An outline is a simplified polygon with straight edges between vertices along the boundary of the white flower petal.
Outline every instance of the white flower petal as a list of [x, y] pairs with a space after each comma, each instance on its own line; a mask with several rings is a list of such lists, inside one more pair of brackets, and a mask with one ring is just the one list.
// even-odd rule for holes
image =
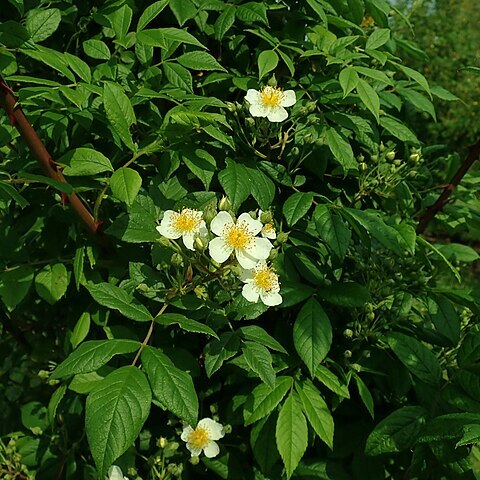
[[210, 440], [218, 440], [223, 437], [225, 434], [223, 425], [210, 418], [204, 418], [198, 422], [198, 427], [207, 429], [209, 436]]
[[164, 223], [162, 219], [161, 225], [156, 227], [157, 231], [163, 236], [170, 239], [176, 239], [180, 238], [181, 234], [181, 233], [176, 230], [171, 228], [168, 223]]
[[288, 118], [288, 114], [286, 110], [281, 106], [277, 106], [279, 107], [270, 108], [267, 115], [268, 120], [275, 123], [277, 122], [281, 122]]
[[281, 304], [283, 300], [281, 296], [278, 292], [274, 292], [266, 293], [260, 292], [260, 297], [263, 303], [268, 306], [276, 306]]
[[263, 103], [254, 103], [250, 105], [249, 110], [250, 114], [254, 117], [266, 117], [269, 115], [270, 109], [266, 107]]
[[245, 99], [246, 100], [251, 104], [256, 104], [260, 102], [260, 92], [254, 89], [248, 89]]
[[184, 427], [181, 436], [181, 440], [187, 442], [190, 434], [193, 432], [193, 428], [189, 425], [188, 425]]
[[210, 225], [210, 228], [213, 233], [218, 236], [221, 236], [226, 226], [235, 225], [232, 216], [228, 212], [222, 211], [215, 216]]
[[194, 238], [195, 236], [193, 232], [192, 233], [188, 233], [183, 235], [182, 238], [184, 244], [186, 248], [193, 251], [195, 250], [193, 245], [194, 243]]
[[243, 223], [247, 224], [248, 228], [252, 234], [254, 236], [258, 234], [262, 229], [262, 223], [258, 220], [254, 219], [247, 213], [242, 213], [238, 218], [237, 224], [242, 223]]
[[283, 92], [284, 95], [281, 104], [282, 107], [288, 107], [293, 106], [296, 102], [296, 96], [294, 91], [292, 90], [287, 90]]
[[272, 243], [266, 238], [254, 238], [252, 242], [252, 246], [246, 250], [246, 254], [258, 260], [265, 260], [270, 256], [270, 252], [273, 247]]
[[206, 226], [206, 224], [204, 220], [203, 219], [200, 223], [199, 228], [199, 236], [202, 238], [206, 238], [208, 235], [208, 230]]
[[217, 237], [210, 241], [208, 246], [210, 255], [212, 259], [219, 263], [222, 263], [226, 261], [232, 253], [233, 249], [227, 245], [223, 238]]
[[174, 217], [178, 216], [178, 213], [174, 211], [170, 210], [166, 210], [164, 213], [162, 221], [169, 222], [173, 221], [172, 220], [172, 217]]
[[245, 283], [249, 283], [249, 282], [253, 281], [253, 270], [251, 269], [244, 269], [242, 268], [239, 275], [240, 280]]
[[252, 283], [248, 283], [243, 286], [242, 292], [242, 296], [247, 300], [250, 302], [256, 303], [258, 300], [260, 295], [258, 290]]
[[207, 458], [212, 458], [218, 455], [220, 450], [218, 445], [216, 442], [212, 441], [207, 444], [207, 445], [203, 450]]
[[273, 240], [277, 239], [276, 238], [276, 233], [274, 229], [270, 229], [266, 230], [267, 229], [262, 229], [261, 236], [268, 239]]
[[191, 452], [191, 456], [200, 456], [201, 452], [202, 454], [202, 449], [187, 443], [186, 445], [187, 449]]
[[112, 465], [108, 471], [108, 480], [124, 480], [125, 476], [124, 478], [122, 471], [119, 466], [113, 465]]
[[[246, 250], [242, 249], [243, 250], [237, 249], [239, 250], [235, 250], [236, 257], [241, 267], [245, 269], [250, 269], [254, 268], [258, 261], [258, 258], [251, 256]], [[254, 241], [256, 240], [255, 238]]]

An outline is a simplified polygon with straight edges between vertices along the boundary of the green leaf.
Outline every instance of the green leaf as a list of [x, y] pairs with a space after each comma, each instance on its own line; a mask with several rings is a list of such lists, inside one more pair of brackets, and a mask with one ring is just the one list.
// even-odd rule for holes
[[14, 310], [26, 296], [32, 283], [34, 276], [34, 272], [33, 268], [27, 265], [23, 265], [0, 273], [0, 297], [7, 308], [10, 311]]
[[409, 369], [411, 373], [418, 377], [421, 381], [430, 385], [437, 386], [440, 382], [442, 374], [440, 365], [435, 355], [424, 345], [419, 341], [412, 337], [396, 332], [388, 333], [387, 342], [392, 350], [403, 364]]
[[273, 414], [267, 418], [263, 419], [251, 428], [250, 443], [254, 457], [260, 466], [263, 472], [268, 472], [280, 458], [279, 452], [276, 447], [275, 435], [277, 416]]
[[248, 2], [238, 6], [236, 13], [238, 19], [248, 24], [252, 24], [256, 22], [262, 23], [268, 25], [267, 13], [267, 9], [265, 4], [256, 2]]
[[107, 376], [89, 395], [86, 402], [85, 425], [89, 446], [99, 474], [103, 478], [114, 461], [124, 453], [132, 444], [137, 437], [150, 411], [151, 397], [151, 390], [144, 373], [135, 367], [126, 366], [116, 370]]
[[92, 149], [82, 147], [70, 151], [59, 159], [57, 163], [66, 165], [63, 171], [64, 174], [68, 176], [88, 176], [114, 170], [110, 161], [110, 160], [101, 153]]
[[139, 19], [137, 26], [137, 31], [143, 30], [145, 26], [157, 17], [169, 3], [169, 0], [161, 0], [155, 2], [144, 9]]
[[203, 51], [191, 51], [193, 52], [188, 52], [182, 55], [177, 58], [178, 63], [183, 66], [194, 70], [209, 71], [213, 71], [217, 70], [222, 71], [226, 71], [214, 57], [208, 53]]
[[188, 44], [200, 47], [206, 49], [206, 47], [202, 44], [192, 35], [187, 32], [187, 31], [175, 28], [159, 28], [157, 29], [148, 29], [137, 33], [137, 39], [139, 42], [152, 47], [159, 47], [165, 49], [169, 48], [169, 42], [176, 42]]
[[272, 71], [276, 68], [278, 64], [279, 58], [277, 54], [274, 50], [265, 50], [260, 53], [257, 60], [259, 75], [259, 79], [261, 79], [268, 73]]
[[296, 383], [295, 387], [303, 406], [303, 410], [309, 422], [321, 440], [325, 442], [330, 447], [328, 448], [333, 449], [334, 423], [333, 418], [323, 398], [318, 390], [311, 381], [307, 381], [301, 384]]
[[360, 78], [356, 89], [359, 96], [361, 100], [366, 107], [374, 116], [378, 123], [379, 119], [380, 101], [377, 92], [364, 80]]
[[354, 374], [354, 379], [357, 386], [360, 397], [363, 403], [367, 409], [373, 420], [374, 417], [374, 403], [373, 398], [368, 388], [361, 378], [358, 375]]
[[113, 196], [119, 200], [126, 203], [127, 205], [131, 205], [137, 196], [142, 184], [142, 179], [138, 172], [129, 168], [121, 168], [115, 171], [110, 180], [110, 186]]
[[399, 409], [389, 415], [378, 424], [375, 427], [368, 437], [366, 442], [365, 453], [372, 456], [387, 453], [391, 453], [403, 451], [410, 448], [415, 442], [419, 434], [424, 427], [426, 420], [427, 412], [423, 407], [417, 406], [407, 406]]
[[391, 117], [386, 116], [382, 116], [380, 120], [380, 125], [392, 135], [397, 138], [401, 141], [406, 142], [417, 145], [419, 144], [419, 141], [414, 133], [407, 127], [402, 123], [398, 121]]
[[186, 21], [195, 17], [197, 13], [197, 8], [191, 0], [169, 0], [169, 6], [176, 18], [180, 26], [184, 25]]
[[449, 414], [445, 414], [429, 420], [420, 433], [416, 435], [417, 443], [434, 442], [450, 440], [460, 441], [464, 433], [466, 427], [472, 428], [473, 425], [480, 425], [480, 414], [476, 413], [453, 413]]
[[1, 22], [0, 27], [0, 42], [4, 45], [9, 48], [17, 48], [23, 45], [30, 37], [29, 33], [25, 27], [19, 23], [11, 20]]
[[246, 167], [231, 160], [227, 160], [227, 168], [219, 172], [218, 177], [220, 183], [222, 187], [232, 204], [232, 208], [235, 212], [241, 204], [247, 199], [251, 192], [251, 184]]
[[458, 101], [461, 99], [449, 91], [439, 86], [432, 86], [430, 89], [432, 94], [437, 97], [443, 100], [448, 101]]
[[208, 326], [204, 324], [194, 320], [190, 319], [183, 315], [175, 313], [165, 313], [155, 318], [155, 322], [159, 324], [168, 326], [176, 324], [183, 330], [194, 333], [200, 333], [208, 335], [219, 339], [218, 335]]
[[272, 365], [272, 358], [270, 353], [266, 347], [261, 344], [251, 341], [245, 341], [242, 350], [246, 361], [251, 370], [259, 376], [261, 380], [273, 389], [275, 385], [275, 371]]
[[61, 14], [59, 9], [55, 8], [42, 10], [40, 9], [35, 9], [30, 11], [27, 17], [25, 25], [31, 39], [35, 42], [40, 42], [51, 36], [57, 29], [61, 21]]
[[292, 227], [294, 225], [301, 219], [306, 216], [312, 204], [314, 195], [312, 193], [308, 193], [296, 192], [287, 199], [283, 205], [282, 211], [287, 221], [288, 226]]
[[165, 62], [163, 66], [166, 76], [168, 80], [172, 85], [177, 87], [188, 92], [193, 92], [193, 82], [191, 73], [187, 69], [182, 66], [172, 62]]
[[65, 265], [61, 263], [56, 263], [54, 264], [45, 266], [35, 277], [35, 288], [39, 296], [50, 304], [52, 305], [62, 298], [66, 292], [69, 282], [69, 276]]
[[73, 375], [87, 373], [95, 371], [106, 364], [114, 355], [132, 353], [140, 348], [140, 342], [131, 340], [115, 339], [110, 340], [102, 340], [88, 341], [83, 343], [75, 350], [59, 365], [56, 368], [52, 374], [52, 378], [57, 379]]
[[338, 282], [327, 286], [323, 286], [319, 293], [321, 297], [331, 304], [351, 308], [364, 306], [366, 303], [371, 301], [371, 297], [369, 292], [364, 286], [354, 282]]
[[60, 73], [68, 79], [73, 82], [75, 82], [75, 77], [72, 72], [68, 68], [63, 53], [57, 51], [52, 49], [38, 45], [33, 49], [21, 49], [21, 52], [26, 55], [33, 59], [38, 61], [52, 68]]
[[83, 49], [86, 55], [94, 59], [103, 60], [109, 60], [111, 56], [110, 51], [107, 45], [103, 41], [95, 39], [91, 39], [83, 42]]
[[262, 210], [267, 210], [271, 207], [275, 197], [275, 190], [276, 192], [275, 184], [271, 181], [269, 177], [260, 170], [252, 168], [247, 168], [251, 181], [251, 192], [254, 199], [255, 199]]
[[120, 85], [105, 81], [103, 93], [103, 99], [106, 115], [113, 129], [118, 135], [127, 147], [131, 150], [135, 150], [135, 146], [130, 131], [130, 126], [136, 122], [135, 114], [131, 102]]
[[379, 28], [373, 31], [373, 32], [367, 40], [365, 49], [369, 50], [374, 50], [379, 48], [389, 41], [391, 32], [390, 29], [383, 28]]
[[272, 337], [262, 328], [256, 325], [248, 325], [250, 326], [241, 327], [239, 331], [241, 335], [244, 339], [259, 343], [273, 350], [275, 350], [285, 354], [287, 354], [287, 352], [279, 342]]
[[345, 173], [351, 170], [358, 171], [358, 165], [355, 159], [350, 143], [344, 139], [342, 135], [334, 128], [327, 128], [325, 135], [325, 139], [334, 157], [341, 166]]
[[228, 5], [223, 11], [217, 19], [214, 25], [214, 29], [215, 35], [216, 40], [221, 41], [230, 28], [233, 26], [235, 19], [235, 13], [236, 7], [233, 5]]
[[452, 346], [456, 347], [460, 339], [461, 327], [461, 320], [452, 302], [444, 296], [437, 296], [432, 299], [429, 299], [429, 311], [433, 323], [437, 331], [444, 337], [449, 340]]
[[253, 389], [247, 400], [244, 410], [244, 415], [245, 425], [247, 426], [263, 418], [272, 412], [281, 401], [290, 388], [291, 390], [293, 378], [285, 376], [276, 377], [275, 385], [273, 389], [263, 383]]
[[397, 65], [402, 72], [409, 78], [415, 81], [416, 83], [422, 87], [422, 89], [428, 93], [431, 98], [432, 96], [430, 90], [430, 88], [428, 82], [424, 76], [419, 72], [403, 65], [397, 64]]
[[87, 336], [89, 332], [90, 328], [90, 315], [88, 312], [84, 312], [77, 321], [75, 325], [74, 329], [70, 338], [70, 342], [74, 350]]
[[325, 25], [328, 24], [328, 20], [324, 10], [317, 0], [306, 0], [306, 2], [312, 9], [317, 15], [318, 17]]
[[208, 191], [217, 166], [215, 158], [205, 150], [198, 148], [194, 150], [190, 149], [180, 156], [182, 160], [191, 172], [201, 180], [207, 191]]
[[339, 77], [339, 81], [341, 86], [343, 90], [343, 99], [352, 91], [358, 86], [359, 77], [356, 71], [353, 67], [346, 67], [340, 72]]
[[118, 287], [108, 283], [100, 283], [96, 284], [90, 284], [86, 286], [92, 296], [100, 305], [117, 310], [126, 317], [136, 321], [151, 321], [153, 318], [149, 311], [132, 296], [124, 290]]
[[373, 79], [379, 82], [385, 83], [385, 84], [389, 85], [393, 85], [392, 80], [389, 76], [383, 72], [382, 71], [371, 68], [363, 67], [359, 66], [355, 66], [354, 69], [359, 73], [365, 76]]
[[199, 405], [197, 396], [191, 376], [187, 373], [177, 368], [169, 358], [158, 349], [147, 346], [144, 349], [141, 356], [142, 362], [148, 377], [154, 395], [162, 404], [166, 408], [175, 415], [186, 422], [195, 428], [197, 422]]
[[405, 100], [413, 105], [418, 111], [427, 113], [431, 116], [434, 121], [436, 121], [436, 115], [434, 106], [432, 102], [421, 93], [415, 90], [411, 89], [402, 88], [398, 87], [397, 91]]
[[205, 370], [208, 377], [211, 377], [223, 364], [227, 360], [232, 357], [237, 353], [240, 346], [240, 342], [239, 337], [234, 333], [230, 332], [220, 333], [219, 340], [213, 340], [207, 345], [205, 357]]
[[132, 18], [133, 13], [131, 8], [127, 5], [124, 5], [116, 9], [108, 15], [113, 30], [115, 34], [116, 39], [121, 39], [126, 36], [129, 30], [131, 24]]
[[10, 197], [22, 208], [26, 207], [30, 203], [19, 193], [18, 193], [17, 189], [8, 183], [4, 182], [5, 181], [0, 181], [0, 191], [4, 192]]
[[319, 365], [316, 372], [316, 378], [324, 385], [330, 390], [340, 396], [346, 398], [350, 398], [348, 387], [345, 383], [340, 382], [339, 378], [332, 372], [326, 367]]
[[53, 423], [56, 417], [56, 413], [59, 405], [61, 401], [65, 395], [67, 388], [67, 384], [61, 385], [55, 390], [50, 399], [47, 410], [48, 412], [48, 423], [51, 424]]
[[314, 299], [310, 299], [304, 305], [298, 314], [293, 329], [293, 337], [295, 347], [299, 355], [307, 367], [313, 378], [318, 367], [329, 352], [332, 340], [332, 328], [329, 319], [320, 304]]
[[91, 83], [91, 70], [88, 64], [78, 57], [65, 51], [64, 56], [70, 68], [79, 78], [87, 83]]
[[289, 480], [304, 454], [308, 444], [308, 430], [306, 421], [299, 401], [295, 394], [291, 393], [281, 408], [277, 422], [276, 429], [276, 441], [278, 450], [282, 458], [286, 471], [287, 480]]
[[332, 212], [330, 208], [326, 205], [317, 205], [314, 212], [313, 217], [317, 231], [321, 238], [325, 243], [327, 247], [331, 250], [341, 263], [344, 259], [351, 240], [351, 231], [345, 224], [340, 216]]

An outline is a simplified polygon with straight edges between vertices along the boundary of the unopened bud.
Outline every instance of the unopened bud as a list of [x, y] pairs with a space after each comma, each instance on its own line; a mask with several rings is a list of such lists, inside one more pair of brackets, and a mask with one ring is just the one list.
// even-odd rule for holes
[[395, 155], [396, 155], [395, 151], [391, 151], [386, 154], [386, 156], [387, 160], [391, 161], [395, 159]]
[[271, 261], [275, 260], [278, 256], [278, 249], [272, 249], [270, 252], [268, 259]]
[[192, 456], [189, 461], [193, 465], [198, 465], [199, 461], [199, 457], [197, 456]]
[[55, 379], [51, 379], [49, 380], [48, 381], [48, 385], [51, 386], [55, 386], [59, 384], [60, 382], [60, 380]]
[[273, 215], [272, 215], [271, 211], [263, 211], [260, 216], [260, 220], [263, 224], [267, 224], [272, 223], [273, 219]]
[[314, 102], [308, 102], [306, 105], [307, 112], [310, 113], [314, 112], [316, 108], [316, 103]]
[[351, 365], [352, 369], [353, 369], [357, 372], [360, 372], [362, 369], [361, 365], [360, 365], [356, 363], [355, 363]]
[[44, 370], [40, 370], [37, 375], [40, 378], [44, 380], [48, 379], [50, 374], [49, 372]]
[[204, 210], [203, 214], [203, 218], [208, 225], [210, 224], [217, 214], [217, 212], [214, 203], [210, 203]]
[[166, 438], [164, 437], [160, 437], [157, 442], [157, 446], [162, 449], [163, 449], [167, 446], [168, 442]]
[[379, 146], [379, 151], [382, 152], [385, 150], [385, 147], [382, 141]]
[[400, 159], [395, 159], [393, 163], [395, 164], [393, 165], [400, 166], [402, 164], [402, 160]]
[[297, 147], [293, 147], [291, 151], [291, 155], [294, 157], [297, 157], [300, 153], [300, 149]]
[[252, 128], [255, 127], [255, 120], [251, 117], [247, 117], [245, 120], [245, 124], [250, 127]]
[[167, 471], [172, 474], [175, 474], [177, 471], [177, 464], [173, 463], [169, 463], [167, 467]]
[[371, 161], [375, 163], [379, 162], [378, 161], [378, 156], [376, 155], [372, 155], [371, 157]]
[[277, 242], [280, 244], [286, 243], [288, 240], [288, 236], [289, 234], [285, 232], [279, 232], [277, 236]]
[[171, 258], [171, 261], [172, 265], [176, 266], [180, 266], [183, 264], [183, 260], [182, 256], [178, 253], [174, 253]]
[[206, 243], [204, 239], [203, 239], [199, 236], [197, 236], [194, 241], [194, 246], [195, 250], [199, 252], [203, 252], [204, 251], [206, 247]]
[[218, 406], [215, 404], [211, 404], [209, 408], [211, 413], [214, 414], [216, 414], [218, 411]]
[[359, 168], [362, 172], [366, 171], [368, 167], [366, 163], [363, 162], [359, 164]]
[[347, 360], [348, 359], [352, 357], [352, 352], [349, 350], [345, 350], [344, 352], [344, 356]]
[[409, 158], [410, 161], [416, 163], [420, 159], [420, 155], [418, 153], [414, 153], [410, 155]]
[[230, 102], [226, 102], [227, 108], [231, 113], [235, 112], [235, 110], [236, 108], [234, 103]]
[[169, 239], [163, 236], [161, 236], [156, 240], [161, 246], [171, 247], [171, 243]]
[[230, 434], [232, 431], [232, 426], [230, 424], [226, 424], [225, 426], [224, 424], [224, 430], [225, 434]]
[[220, 211], [229, 211], [231, 208], [231, 203], [227, 196], [222, 196], [222, 197], [219, 202], [219, 204], [218, 206]]
[[347, 328], [347, 329], [344, 330], [343, 334], [345, 338], [350, 339], [353, 337], [353, 332], [352, 330]]
[[358, 160], [358, 162], [363, 162], [365, 158], [363, 154], [359, 154], [357, 158]]

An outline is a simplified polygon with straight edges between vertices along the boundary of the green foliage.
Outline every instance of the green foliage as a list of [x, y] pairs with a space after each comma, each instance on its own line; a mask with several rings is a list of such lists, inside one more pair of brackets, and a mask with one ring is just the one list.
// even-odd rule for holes
[[[8, 0], [2, 7], [0, 30], [0, 69], [50, 156], [57, 176], [42, 172], [36, 160], [44, 150], [31, 151], [7, 111], [0, 116], [0, 303], [2, 358], [0, 362], [0, 473], [29, 479], [104, 480], [113, 464], [129, 479], [214, 478], [256, 480], [472, 479], [479, 470], [480, 296], [469, 284], [468, 269], [480, 257], [472, 247], [416, 235], [416, 221], [460, 163], [457, 155], [442, 159], [418, 126], [417, 119], [436, 118], [436, 98], [452, 100], [450, 92], [432, 85], [408, 58], [416, 50], [399, 25], [409, 20], [385, 0], [234, 0], [86, 1], [74, 0]], [[475, 177], [469, 177], [436, 221], [450, 232], [478, 231], [480, 227]], [[83, 220], [96, 235], [83, 232], [78, 214], [83, 205]]]

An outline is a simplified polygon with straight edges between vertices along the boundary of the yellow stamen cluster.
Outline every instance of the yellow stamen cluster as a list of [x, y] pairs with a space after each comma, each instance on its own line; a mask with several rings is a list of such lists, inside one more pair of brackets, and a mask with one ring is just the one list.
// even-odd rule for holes
[[274, 224], [268, 223], [266, 224], [265, 224], [263, 228], [265, 233], [268, 234], [275, 233], [275, 229], [273, 225]]
[[265, 266], [255, 270], [253, 274], [253, 281], [256, 287], [266, 292], [268, 292], [279, 288], [278, 275], [276, 274], [274, 269], [265, 265]]
[[280, 87], [265, 86], [260, 92], [260, 97], [263, 104], [267, 107], [275, 107], [279, 106], [284, 98], [284, 93]]
[[198, 427], [190, 433], [188, 437], [188, 443], [195, 448], [199, 449], [203, 449], [210, 441], [210, 436], [208, 431], [206, 428]]
[[247, 224], [243, 222], [240, 222], [234, 225], [227, 227], [224, 237], [225, 241], [231, 248], [236, 249], [243, 249], [249, 246], [253, 239], [253, 236], [249, 229]]
[[176, 213], [172, 218], [172, 227], [178, 231], [183, 233], [187, 233], [196, 230], [199, 226], [201, 221], [201, 217], [196, 210], [188, 209], [183, 209], [180, 213]]

